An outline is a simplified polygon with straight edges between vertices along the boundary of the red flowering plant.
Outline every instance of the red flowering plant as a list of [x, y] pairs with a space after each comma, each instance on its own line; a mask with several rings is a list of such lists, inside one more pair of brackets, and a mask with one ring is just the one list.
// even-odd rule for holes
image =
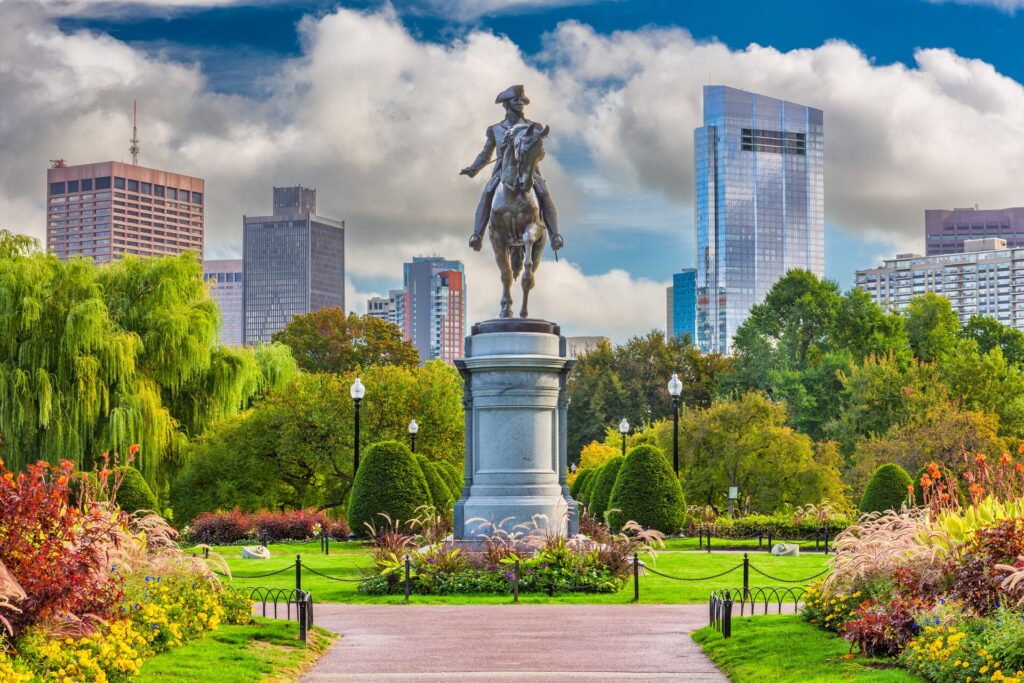
[[898, 655], [914, 636], [917, 627], [915, 613], [927, 605], [920, 599], [909, 599], [894, 595], [889, 600], [869, 601], [863, 602], [853, 613], [852, 617], [843, 625], [843, 637], [863, 655], [893, 657]]
[[[89, 631], [90, 623], [112, 615], [122, 596], [122, 575], [110, 569], [117, 560], [126, 531], [126, 517], [115, 507], [93, 501], [93, 494], [83, 475], [76, 475], [72, 463], [63, 461], [57, 466], [40, 461], [15, 476], [0, 460], [0, 571], [19, 588], [17, 598], [0, 603], [0, 619], [14, 637], [29, 624], [44, 623], [71, 631], [80, 626]], [[101, 472], [101, 481], [105, 482], [110, 472]]]
[[1004, 570], [1006, 566], [1012, 566], [1024, 552], [1024, 518], [1013, 518], [994, 522], [991, 526], [977, 530], [949, 561], [946, 568], [947, 576], [952, 585], [947, 597], [961, 599], [975, 614], [984, 615], [995, 609], [1006, 594], [1007, 587], [1003, 585], [1006, 575]]

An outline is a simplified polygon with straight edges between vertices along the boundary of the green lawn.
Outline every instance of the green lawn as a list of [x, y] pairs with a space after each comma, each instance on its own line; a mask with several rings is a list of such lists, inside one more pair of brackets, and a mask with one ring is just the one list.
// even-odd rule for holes
[[140, 683], [149, 683], [161, 681], [190, 681], [215, 680], [219, 683], [244, 683], [264, 681], [296, 681], [302, 671], [316, 660], [333, 640], [334, 636], [324, 630], [314, 627], [309, 636], [307, 645], [298, 641], [298, 623], [258, 618], [254, 624], [246, 626], [223, 626], [199, 639], [155, 656], [145, 662], [136, 681]]
[[848, 680], [878, 683], [899, 683], [924, 680], [898, 668], [893, 668], [892, 660], [878, 660], [859, 657], [849, 659], [843, 658], [849, 651], [849, 644], [832, 634], [807, 623], [798, 615], [737, 618], [732, 619], [732, 637], [727, 640], [709, 626], [693, 633], [694, 640], [701, 644], [708, 655], [735, 683], [763, 683], [767, 681], [799, 681], [803, 683], [829, 683]]
[[[318, 542], [303, 544], [270, 545], [272, 556], [270, 560], [242, 560], [240, 546], [218, 547], [212, 549], [224, 557], [233, 573], [240, 575], [263, 573], [294, 565], [296, 554], [301, 554], [304, 567], [346, 578], [359, 578], [361, 570], [367, 570], [372, 566], [365, 545], [353, 543], [332, 544], [329, 556], [321, 554]], [[649, 574], [641, 577], [641, 603], [705, 603], [712, 589], [742, 586], [742, 570], [738, 569], [720, 578], [700, 581], [678, 581]], [[677, 541], [673, 540], [668, 550], [659, 552], [652, 568], [669, 575], [681, 577], [702, 577], [717, 574], [742, 564], [743, 553], [733, 552], [695, 552], [676, 549]], [[800, 579], [816, 574], [825, 568], [829, 557], [819, 553], [807, 554], [796, 557], [774, 557], [766, 552], [750, 552], [750, 565], [780, 579]], [[343, 583], [316, 576], [304, 569], [301, 586], [312, 593], [315, 602], [374, 603], [395, 603], [404, 601], [402, 596], [368, 596], [357, 593], [357, 583]], [[627, 603], [633, 600], [633, 587], [632, 582], [616, 594], [559, 594], [555, 596], [522, 594], [519, 601], [526, 603]], [[510, 595], [413, 596], [411, 602], [422, 604], [504, 603], [512, 600]], [[224, 580], [227, 585], [295, 588], [294, 571], [288, 571], [269, 578]], [[762, 577], [751, 569], [750, 585], [787, 585]]]

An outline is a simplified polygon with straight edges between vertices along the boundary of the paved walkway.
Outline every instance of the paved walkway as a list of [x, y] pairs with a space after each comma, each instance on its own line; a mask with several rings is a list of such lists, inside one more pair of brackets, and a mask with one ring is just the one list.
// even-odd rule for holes
[[501, 605], [429, 606], [316, 604], [315, 623], [343, 635], [301, 681], [307, 683], [342, 681], [452, 681], [457, 683], [492, 681], [538, 682], [562, 681], [727, 681], [688, 634], [707, 624], [707, 607], [703, 605]]

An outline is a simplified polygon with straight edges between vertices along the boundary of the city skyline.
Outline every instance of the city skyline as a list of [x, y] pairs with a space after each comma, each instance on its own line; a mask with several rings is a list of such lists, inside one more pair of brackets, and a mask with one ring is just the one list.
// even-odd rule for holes
[[[924, 251], [921, 216], [930, 207], [1019, 207], [1024, 123], [1024, 75], [1007, 40], [994, 27], [1021, 25], [1020, 14], [991, 7], [907, 1], [866, 4], [899, 19], [907, 34], [874, 26], [831, 5], [809, 12], [806, 30], [795, 31], [782, 17], [731, 21], [747, 3], [686, 7], [672, 3], [489, 3], [474, 15], [468, 3], [452, 3], [457, 18], [436, 7], [419, 12], [409, 3], [302, 3], [268, 7], [233, 1], [215, 11], [200, 1], [187, 9], [153, 0], [114, 17], [103, 2], [0, 5], [0, 39], [23, 69], [0, 73], [8, 115], [0, 125], [0, 226], [43, 238], [47, 211], [33, 170], [60, 156], [72, 164], [129, 157], [133, 100], [137, 100], [141, 166], [171, 169], [207, 180], [205, 258], [241, 257], [239, 214], [260, 201], [263, 187], [294, 182], [333, 189], [322, 211], [347, 218], [351, 259], [346, 286], [352, 309], [396, 286], [393, 273], [411, 255], [435, 252], [464, 261], [471, 290], [468, 319], [492, 318], [492, 258], [465, 245], [480, 187], [456, 175], [477, 150], [482, 129], [502, 116], [492, 98], [510, 83], [495, 81], [493, 63], [525, 84], [531, 100], [527, 115], [552, 127], [543, 171], [558, 202], [566, 244], [559, 263], [544, 262], [531, 308], [572, 335], [607, 334], [618, 341], [665, 325], [664, 293], [673, 274], [694, 264], [692, 129], [700, 125], [700, 88], [716, 82], [825, 110], [832, 135], [826, 150], [826, 274], [848, 289], [857, 269], [907, 251]], [[236, 51], [217, 48], [200, 28], [223, 27]], [[276, 16], [275, 35], [244, 29]], [[366, 40], [390, 49], [371, 53], [355, 48]], [[56, 100], [46, 94], [58, 81], [66, 91]], [[399, 78], [408, 88], [379, 88]]]

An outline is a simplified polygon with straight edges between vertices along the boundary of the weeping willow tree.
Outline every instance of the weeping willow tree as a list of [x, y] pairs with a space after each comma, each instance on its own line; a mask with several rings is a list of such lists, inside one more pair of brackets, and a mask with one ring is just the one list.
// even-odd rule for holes
[[38, 459], [69, 459], [81, 467], [90, 468], [104, 452], [128, 452], [130, 444], [140, 444], [136, 464], [153, 488], [161, 491], [176, 471], [184, 445], [208, 425], [248, 406], [268, 384], [278, 386], [290, 380], [296, 371], [284, 358], [289, 349], [280, 346], [256, 351], [218, 347], [219, 310], [206, 293], [199, 265], [192, 255], [143, 259], [129, 258], [100, 268], [81, 258], [65, 262], [40, 252], [35, 242], [0, 230], [0, 456], [14, 470]]

